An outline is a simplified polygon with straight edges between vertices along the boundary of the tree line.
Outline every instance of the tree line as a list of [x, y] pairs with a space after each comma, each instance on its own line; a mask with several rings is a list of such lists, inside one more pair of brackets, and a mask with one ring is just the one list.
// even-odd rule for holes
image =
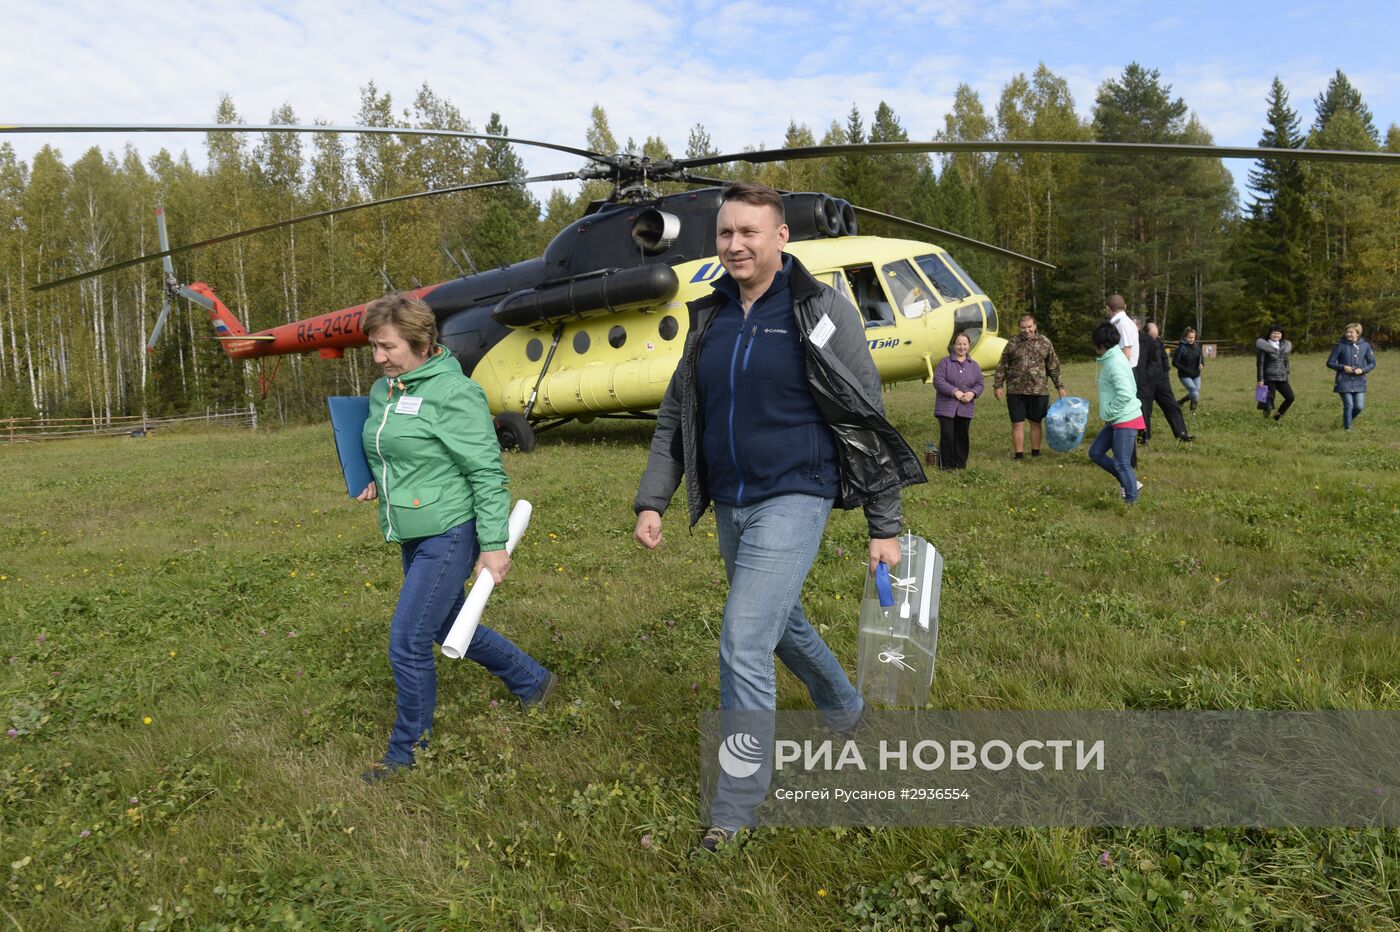
[[[1400, 331], [1400, 172], [1378, 167], [1262, 160], [1253, 166], [1243, 207], [1222, 161], [1189, 158], [963, 153], [951, 155], [852, 156], [718, 168], [707, 174], [756, 180], [787, 190], [815, 190], [1042, 258], [1059, 267], [1050, 273], [949, 244], [1006, 316], [1031, 310], [1067, 352], [1088, 351], [1085, 336], [1109, 293], [1117, 290], [1172, 337], [1190, 323], [1208, 339], [1248, 339], [1275, 321], [1303, 348], [1330, 343], [1344, 322], [1359, 319], [1382, 345]], [[153, 353], [144, 348], [164, 296], [159, 262], [36, 294], [34, 285], [158, 249], [153, 208], [164, 206], [175, 244], [312, 212], [430, 188], [527, 176], [520, 155], [505, 141], [274, 132], [206, 135], [206, 166], [197, 170], [186, 153], [89, 150], [69, 164], [52, 145], [21, 161], [9, 143], [0, 144], [0, 415], [53, 417], [175, 413], [245, 405], [259, 395], [256, 365], [227, 360], [198, 309], [178, 304]], [[295, 226], [174, 257], [177, 278], [208, 281], [249, 328], [259, 329], [361, 302], [390, 288], [414, 287], [539, 255], [550, 239], [612, 188], [595, 180], [538, 200], [528, 189], [512, 186], [408, 202]], [[970, 86], [960, 86], [937, 139], [1211, 143], [1211, 135], [1156, 71], [1134, 63], [1099, 88], [1089, 120], [1080, 117], [1066, 81], [1043, 66], [1010, 79], [991, 109]], [[1308, 129], [1277, 78], [1264, 104], [1260, 146], [1400, 151], [1400, 129], [1391, 124], [1383, 139], [1361, 94], [1339, 69], [1316, 98]], [[340, 361], [295, 356], [263, 363], [280, 367], [263, 415], [291, 419], [321, 416], [324, 395], [362, 392], [377, 374], [366, 352], [350, 352]], [[477, 131], [456, 105], [424, 85], [405, 107], [371, 83], [361, 89], [358, 124]], [[868, 119], [855, 104], [818, 135], [808, 125], [790, 123], [781, 146], [909, 140], [895, 110], [882, 101]], [[594, 106], [583, 135], [590, 150], [672, 157], [668, 142], [654, 136], [618, 144], [602, 106]], [[682, 152], [687, 157], [718, 154], [705, 126], [696, 124]], [[246, 122], [227, 96], [213, 114], [218, 123]], [[290, 103], [271, 113], [270, 124], [299, 123]], [[481, 133], [509, 135], [501, 115], [492, 113]], [[904, 237], [909, 233], [870, 221], [862, 231]]]

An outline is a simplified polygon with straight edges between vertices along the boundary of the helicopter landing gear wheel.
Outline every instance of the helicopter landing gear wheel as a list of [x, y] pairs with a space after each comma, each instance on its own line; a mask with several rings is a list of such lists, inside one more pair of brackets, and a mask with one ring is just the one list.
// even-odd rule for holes
[[530, 423], [522, 414], [515, 412], [505, 412], [493, 418], [499, 444], [503, 450], [516, 449], [523, 453], [531, 452], [535, 448], [536, 434]]

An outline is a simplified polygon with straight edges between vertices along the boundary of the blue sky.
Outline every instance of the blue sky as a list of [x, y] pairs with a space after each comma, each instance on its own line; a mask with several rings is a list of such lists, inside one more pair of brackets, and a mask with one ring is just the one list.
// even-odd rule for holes
[[[1312, 120], [1312, 101], [1338, 67], [1360, 88], [1382, 132], [1400, 119], [1399, 4], [1377, 2], [1093, 2], [1010, 0], [869, 0], [784, 4], [703, 0], [612, 0], [602, 3], [520, 0], [339, 3], [327, 0], [266, 3], [207, 0], [172, 4], [156, 17], [145, 0], [64, 0], [40, 5], [4, 0], [8, 52], [0, 61], [0, 120], [19, 122], [203, 122], [211, 119], [220, 94], [228, 92], [247, 121], [263, 123], [274, 108], [289, 101], [303, 121], [353, 122], [361, 86], [371, 79], [403, 106], [425, 80], [479, 127], [498, 109], [514, 135], [582, 145], [590, 108], [601, 103], [619, 140], [657, 134], [680, 152], [692, 124], [703, 123], [721, 150], [780, 143], [789, 119], [810, 125], [818, 136], [855, 103], [868, 117], [882, 99], [893, 106], [912, 138], [929, 138], [941, 127], [958, 83], [970, 83], [991, 111], [1007, 80], [1042, 63], [1069, 81], [1082, 115], [1089, 116], [1097, 87], [1134, 60], [1158, 70], [1221, 144], [1253, 145], [1262, 127], [1268, 84], [1278, 73], [1307, 125]], [[201, 137], [54, 137], [70, 161], [89, 145], [187, 148], [202, 163]], [[531, 172], [553, 172], [578, 167], [570, 157], [524, 151]], [[10, 136], [22, 158], [31, 156], [41, 140]]]

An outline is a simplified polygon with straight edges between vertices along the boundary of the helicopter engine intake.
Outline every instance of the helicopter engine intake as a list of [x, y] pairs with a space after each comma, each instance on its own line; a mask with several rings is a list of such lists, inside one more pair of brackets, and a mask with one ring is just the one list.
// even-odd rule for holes
[[669, 265], [655, 264], [603, 274], [514, 293], [502, 300], [491, 313], [498, 323], [511, 327], [526, 327], [568, 319], [580, 319], [605, 313], [625, 305], [665, 301], [675, 295], [679, 284], [674, 270]]
[[632, 224], [631, 237], [646, 256], [656, 256], [665, 252], [674, 244], [680, 235], [681, 219], [675, 215], [652, 207], [642, 212]]

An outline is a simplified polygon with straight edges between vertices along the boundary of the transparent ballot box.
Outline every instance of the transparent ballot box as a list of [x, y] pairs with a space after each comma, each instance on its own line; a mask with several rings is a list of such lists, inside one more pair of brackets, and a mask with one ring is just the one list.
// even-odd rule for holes
[[938, 637], [938, 624], [943, 558], [933, 545], [921, 537], [908, 534], [900, 538], [902, 559], [892, 573], [882, 562], [873, 576], [867, 575], [860, 613], [858, 639], [858, 689], [867, 702], [887, 706], [921, 707], [927, 702], [933, 678]]

